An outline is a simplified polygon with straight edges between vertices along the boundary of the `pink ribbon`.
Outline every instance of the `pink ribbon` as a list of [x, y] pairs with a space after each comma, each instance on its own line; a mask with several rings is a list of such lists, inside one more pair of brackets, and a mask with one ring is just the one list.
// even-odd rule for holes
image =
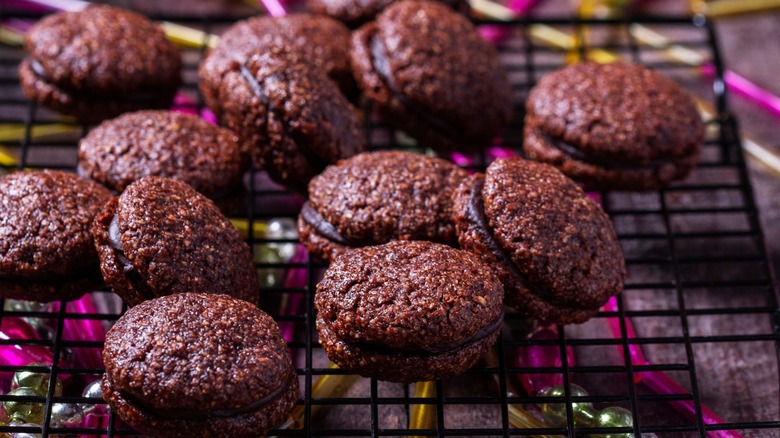
[[[63, 330], [62, 339], [66, 341], [104, 342], [105, 338], [105, 332], [100, 321], [95, 319], [88, 318], [84, 319], [78, 318], [69, 318], [67, 314], [93, 315], [97, 313], [90, 294], [85, 294], [79, 299], [67, 303], [65, 319], [63, 323]], [[103, 368], [101, 349], [96, 347], [78, 347], [73, 349], [73, 356], [74, 362], [80, 366], [92, 368]]]
[[[684, 395], [690, 393], [663, 371], [642, 371], [634, 373], [635, 383], [644, 385], [658, 394], [675, 395]], [[668, 400], [670, 404], [688, 419], [692, 421], [697, 421], [697, 414], [694, 402], [690, 400]], [[646, 359], [641, 348], [638, 344], [627, 344], [632, 365], [651, 365], [652, 363]], [[703, 404], [700, 404], [702, 419], [704, 424], [721, 424], [725, 421]], [[742, 435], [735, 431], [725, 430], [707, 431], [708, 437], [727, 438], [742, 438]], [[620, 318], [612, 317], [607, 319], [611, 332], [615, 338], [622, 338]], [[626, 338], [633, 339], [637, 337], [630, 319], [624, 318]], [[617, 298], [613, 296], [603, 308], [604, 311], [613, 312], [618, 312]], [[622, 357], [622, 346], [618, 345], [620, 352]]]
[[[531, 345], [519, 347], [515, 356], [515, 367], [541, 368], [561, 367], [563, 362], [559, 345]], [[564, 380], [562, 373], [527, 373], [518, 375], [517, 379], [529, 395], [535, 395], [547, 388], [563, 384]], [[529, 337], [531, 341], [557, 340], [559, 336], [556, 326], [548, 325], [538, 329]], [[572, 368], [576, 363], [573, 347], [567, 345], [566, 349], [567, 365]]]

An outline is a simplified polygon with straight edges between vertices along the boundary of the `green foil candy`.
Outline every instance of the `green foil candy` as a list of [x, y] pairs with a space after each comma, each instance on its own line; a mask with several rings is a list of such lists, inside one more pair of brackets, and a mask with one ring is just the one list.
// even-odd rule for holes
[[[8, 400], [3, 402], [6, 414], [9, 420], [27, 423], [36, 423], [40, 424], [43, 420], [45, 407], [45, 403], [41, 402], [14, 400]], [[8, 395], [15, 396], [42, 397], [43, 395], [33, 388], [21, 387], [11, 391]]]
[[[559, 427], [565, 426], [567, 422], [566, 403], [544, 403], [541, 405], [542, 415], [548, 425]], [[584, 424], [577, 422], [578, 418], [588, 418], [592, 416], [593, 409], [590, 403], [579, 403], [575, 402], [571, 404], [574, 415], [575, 425], [588, 425], [589, 421], [585, 421]], [[544, 389], [538, 394], [542, 397], [565, 397], [565, 390], [563, 385], [558, 385]], [[589, 396], [588, 392], [583, 388], [575, 384], [570, 384], [571, 397]]]
[[[575, 427], [633, 427], [633, 420], [631, 412], [624, 408], [615, 406], [608, 407], [600, 411], [594, 409], [591, 403], [583, 402], [572, 402], [572, 409]], [[567, 426], [566, 403], [542, 403], [541, 412], [546, 423], [551, 426], [560, 427]], [[557, 385], [545, 389], [539, 393], [539, 397], [565, 397], [564, 385]], [[584, 397], [589, 395], [585, 389], [575, 384], [570, 384], [571, 397]], [[630, 438], [633, 433], [616, 433], [614, 434], [591, 434], [593, 438]]]
[[[48, 392], [50, 375], [47, 373], [28, 371], [21, 370], [15, 373], [12, 379], [11, 386], [12, 390], [20, 388], [30, 388], [45, 396]], [[62, 384], [60, 380], [56, 379], [54, 395], [58, 397], [62, 395]], [[31, 364], [31, 366], [46, 366], [41, 364]]]
[[[598, 413], [598, 427], [633, 427], [633, 419], [630, 411], [621, 407], [614, 406], [605, 408]], [[612, 433], [608, 434], [592, 434], [591, 438], [628, 438], [634, 435], [631, 433]]]
[[[286, 271], [281, 268], [260, 267], [257, 270], [260, 282], [262, 288], [277, 287], [283, 283]], [[264, 244], [262, 245], [255, 245], [254, 252], [254, 261], [260, 264], [283, 263], [288, 262], [282, 258], [277, 248], [271, 247]]]

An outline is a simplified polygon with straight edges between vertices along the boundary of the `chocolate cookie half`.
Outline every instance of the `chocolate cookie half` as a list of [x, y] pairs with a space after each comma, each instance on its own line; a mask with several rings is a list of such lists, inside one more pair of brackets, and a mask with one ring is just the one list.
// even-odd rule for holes
[[42, 171], [18, 172], [0, 177], [0, 297], [38, 301], [49, 301], [74, 299], [104, 284], [100, 275], [98, 256], [95, 251], [91, 230], [92, 221], [101, 209], [111, 198], [111, 193], [100, 185], [71, 173], [49, 170]]
[[554, 165], [570, 177], [585, 184], [588, 188], [611, 190], [651, 190], [661, 188], [673, 181], [685, 178], [696, 165], [704, 138], [704, 125], [691, 96], [672, 80], [643, 66], [625, 63], [599, 64], [589, 62], [576, 64], [545, 75], [531, 91], [526, 103], [525, 136], [524, 147], [527, 157]]
[[[397, 0], [364, 0], [360, 1], [350, 0], [307, 0], [306, 4], [309, 10], [319, 14], [323, 14], [344, 22], [353, 27], [374, 19], [376, 15]], [[437, 0], [442, 3], [459, 12], [465, 15], [469, 13], [470, 9], [468, 2], [465, 0]]]
[[391, 240], [427, 240], [452, 245], [458, 244], [452, 217], [452, 194], [461, 181], [469, 176], [465, 171], [445, 160], [396, 150], [360, 154], [329, 167], [309, 183], [309, 201], [304, 204], [298, 220], [298, 229], [301, 240], [310, 252], [330, 261], [350, 248], [386, 243]]
[[248, 246], [230, 222], [210, 200], [183, 182], [157, 177], [145, 177], [129, 185], [123, 193], [109, 202], [96, 218], [93, 230], [104, 279], [128, 305], [133, 306], [146, 300], [161, 296], [189, 292], [225, 293], [253, 303], [258, 303], [259, 284]]
[[508, 126], [513, 108], [512, 92], [505, 72], [493, 47], [479, 36], [468, 19], [440, 3], [427, 1], [406, 0], [394, 3], [382, 12], [374, 22], [370, 22], [353, 33], [351, 57], [354, 75], [363, 93], [386, 118], [388, 122], [415, 138], [424, 146], [445, 151], [454, 150], [475, 151], [485, 147]]
[[185, 182], [211, 199], [225, 211], [234, 210], [243, 200], [244, 191], [241, 177], [248, 166], [248, 157], [242, 152], [236, 135], [228, 130], [214, 126], [195, 116], [167, 111], [141, 111], [124, 115], [104, 122], [92, 130], [79, 142], [79, 172], [120, 194], [131, 183], [145, 176], [157, 176], [175, 179]]
[[244, 63], [232, 62], [215, 93], [222, 106], [219, 112], [223, 124], [238, 133], [240, 139], [250, 147], [256, 164], [270, 175], [277, 182], [303, 193], [309, 180], [330, 164], [363, 151], [367, 144], [357, 112], [339, 91], [335, 83], [321, 70], [299, 55], [280, 48], [274, 48], [261, 55], [254, 55]]
[[461, 184], [455, 196], [454, 207], [458, 236], [461, 247], [476, 254], [497, 273], [505, 287], [507, 304], [526, 316], [563, 324], [584, 322], [595, 314], [610, 297], [622, 291], [626, 270], [621, 248], [610, 219], [598, 204], [594, 202], [573, 182], [553, 167], [545, 164], [515, 158], [495, 161], [487, 169], [485, 175], [477, 175]]
[[166, 37], [161, 27], [139, 14], [110, 6], [91, 6], [81, 11], [56, 13], [41, 20], [26, 34], [25, 45], [30, 55], [20, 64], [19, 75], [24, 93], [38, 104], [75, 117], [84, 122], [98, 122], [124, 112], [147, 108], [165, 108], [170, 106], [181, 80], [181, 56], [177, 49]]
[[397, 241], [382, 245], [357, 249], [336, 259], [317, 286], [315, 298], [317, 313], [316, 323], [320, 342], [329, 358], [339, 366], [368, 377], [397, 382], [425, 381], [456, 376], [473, 366], [497, 339], [503, 323], [502, 286], [491, 270], [472, 254], [435, 243], [419, 241]]
[[299, 396], [298, 380], [287, 347], [276, 324], [271, 317], [251, 304], [225, 295], [185, 293], [149, 300], [128, 310], [107, 333], [103, 355], [105, 371], [101, 384], [103, 397], [119, 417], [141, 433], [158, 437], [237, 437], [262, 436], [288, 416]]
[[224, 104], [217, 93], [225, 75], [235, 71], [231, 68], [234, 63], [243, 64], [255, 54], [263, 54], [274, 48], [282, 47], [297, 54], [317, 69], [325, 72], [337, 84], [347, 98], [354, 98], [358, 91], [351, 72], [349, 56], [350, 32], [342, 23], [327, 17], [301, 13], [294, 13], [283, 17], [257, 16], [238, 22], [230, 27], [221, 35], [219, 45], [209, 52], [199, 69], [199, 83], [206, 105], [220, 118]]

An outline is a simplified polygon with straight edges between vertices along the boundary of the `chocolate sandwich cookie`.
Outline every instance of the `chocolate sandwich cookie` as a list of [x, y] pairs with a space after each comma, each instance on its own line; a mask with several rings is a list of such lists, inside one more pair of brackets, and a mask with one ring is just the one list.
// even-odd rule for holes
[[225, 211], [243, 201], [242, 175], [248, 164], [248, 157], [241, 151], [237, 136], [228, 130], [211, 125], [195, 116], [167, 111], [140, 111], [103, 122], [79, 142], [79, 173], [96, 181], [119, 194], [131, 183], [145, 176], [157, 176], [175, 179], [185, 182], [211, 199]]
[[374, 22], [370, 22], [353, 33], [351, 57], [354, 75], [363, 93], [390, 123], [415, 138], [422, 144], [441, 151], [455, 150], [472, 151], [484, 148], [508, 126], [513, 108], [512, 92], [505, 72], [493, 47], [479, 36], [467, 18], [440, 3], [427, 1], [407, 0], [394, 3], [382, 12]]
[[259, 283], [248, 246], [227, 218], [223, 216], [214, 203], [185, 183], [160, 177], [145, 177], [129, 185], [123, 193], [109, 202], [96, 218], [93, 230], [104, 279], [127, 305], [134, 306], [146, 300], [161, 296], [189, 292], [225, 293], [253, 303], [258, 303]]
[[315, 298], [317, 313], [316, 323], [320, 341], [328, 357], [339, 366], [368, 377], [403, 383], [439, 379], [459, 375], [471, 367], [497, 339], [503, 323], [503, 287], [491, 270], [472, 254], [436, 243], [420, 241], [395, 241], [382, 245], [357, 249], [336, 259], [317, 286]]
[[622, 291], [626, 270], [621, 248], [610, 219], [598, 204], [587, 197], [577, 184], [550, 165], [515, 158], [494, 161], [483, 175], [477, 175], [461, 184], [455, 196], [454, 207], [459, 242], [462, 248], [476, 254], [497, 273], [505, 288], [505, 303], [526, 316], [562, 324], [583, 322], [593, 316], [610, 297]]
[[[366, 22], [374, 19], [376, 15], [397, 0], [365, 0], [361, 1], [347, 0], [308, 0], [307, 5], [308, 9], [315, 13], [327, 15], [341, 21], [345, 22], [351, 26], [357, 26]], [[469, 13], [470, 9], [467, 1], [463, 0], [437, 0], [442, 3], [459, 12], [465, 15]]]
[[366, 146], [366, 140], [357, 112], [341, 93], [335, 83], [320, 69], [296, 53], [277, 47], [259, 55], [254, 55], [244, 63], [233, 62], [214, 91], [221, 106], [219, 113], [222, 124], [238, 133], [240, 139], [251, 148], [256, 165], [267, 172], [272, 179], [304, 194], [308, 181], [330, 164], [363, 151]]
[[0, 297], [44, 302], [49, 301], [74, 299], [104, 284], [100, 275], [98, 256], [95, 251], [91, 230], [92, 221], [105, 203], [111, 199], [111, 193], [100, 185], [79, 177], [74, 174], [50, 170], [18, 172], [0, 177]]
[[468, 177], [467, 172], [442, 159], [402, 151], [383, 151], [360, 154], [328, 168], [309, 183], [309, 201], [304, 204], [298, 220], [298, 229], [301, 240], [310, 252], [330, 261], [350, 248], [381, 244], [393, 240], [427, 240], [452, 245], [458, 245], [452, 213], [452, 194], [462, 180]]
[[158, 437], [237, 437], [262, 436], [288, 416], [299, 396], [298, 380], [286, 345], [276, 324], [271, 317], [250, 303], [225, 295], [186, 293], [149, 300], [128, 310], [107, 333], [103, 355], [105, 371], [101, 384], [103, 397], [119, 417], [141, 433]]
[[244, 64], [252, 55], [266, 53], [273, 48], [283, 47], [294, 52], [318, 69], [323, 71], [338, 84], [344, 95], [351, 99], [357, 95], [357, 88], [352, 75], [349, 57], [350, 31], [342, 23], [327, 17], [295, 12], [284, 17], [259, 16], [240, 21], [229, 28], [221, 35], [219, 45], [209, 52], [199, 69], [199, 85], [206, 104], [219, 118], [223, 105], [217, 92], [226, 74], [236, 73], [232, 67], [233, 63]]
[[625, 63], [599, 64], [587, 62], [572, 65], [544, 76], [531, 91], [526, 104], [525, 135], [524, 148], [527, 157], [554, 165], [570, 177], [585, 184], [588, 188], [611, 190], [651, 190], [661, 188], [673, 181], [685, 178], [696, 166], [704, 138], [704, 125], [691, 96], [672, 80], [643, 66]]
[[98, 122], [124, 112], [147, 108], [165, 108], [170, 106], [181, 80], [181, 56], [177, 49], [166, 37], [161, 27], [139, 14], [110, 6], [91, 6], [81, 11], [56, 13], [41, 20], [26, 34], [25, 45], [29, 55], [20, 65], [19, 72], [22, 87], [26, 96], [41, 105], [75, 117], [84, 122]]

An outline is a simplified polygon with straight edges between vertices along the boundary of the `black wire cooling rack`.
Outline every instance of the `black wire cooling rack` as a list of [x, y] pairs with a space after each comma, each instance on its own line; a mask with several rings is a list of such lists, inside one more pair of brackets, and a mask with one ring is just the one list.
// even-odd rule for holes
[[[316, 340], [311, 294], [324, 266], [301, 251], [294, 236], [283, 232], [296, 217], [301, 200], [268, 182], [259, 171], [248, 177], [249, 196], [243, 217], [245, 231], [264, 281], [262, 306], [285, 327], [302, 385], [296, 420], [271, 435], [338, 436], [569, 436], [604, 433], [656, 434], [660, 436], [778, 436], [780, 429], [778, 347], [780, 340], [777, 293], [741, 148], [736, 121], [727, 107], [716, 35], [710, 22], [697, 18], [648, 18], [635, 20], [587, 21], [564, 19], [530, 19], [508, 23], [487, 23], [516, 31], [501, 47], [501, 56], [511, 75], [517, 106], [516, 122], [501, 144], [506, 150], [519, 151], [522, 139], [522, 103], [529, 89], [543, 74], [577, 58], [599, 56], [599, 49], [648, 65], [707, 96], [707, 139], [699, 167], [690, 178], [662, 191], [642, 193], [596, 193], [613, 220], [622, 243], [630, 273], [624, 293], [618, 298], [616, 311], [603, 311], [586, 325], [557, 327], [557, 338], [530, 341], [526, 336], [533, 324], [510, 313], [500, 339], [490, 357], [460, 378], [435, 382], [432, 393], [415, 393], [415, 387], [356, 377], [330, 366]], [[40, 339], [11, 335], [0, 338], [0, 346], [49, 349], [53, 359], [42, 365], [0, 365], [0, 394], [7, 394], [9, 374], [22, 370], [40, 371], [67, 382], [62, 396], [56, 395], [52, 384], [46, 396], [23, 397], [0, 395], [0, 402], [25, 402], [45, 407], [42, 425], [0, 425], [0, 432], [68, 436], [136, 435], [115, 416], [96, 416], [103, 400], [82, 396], [81, 389], [102, 374], [101, 363], [94, 360], [103, 344], [67, 328], [89, 323], [103, 331], [125, 310], [109, 291], [91, 293], [94, 309], [76, 311], [64, 302], [38, 307], [1, 299], [0, 323], [22, 318], [42, 332]], [[77, 140], [90, 129], [29, 103], [21, 94], [16, 69], [23, 56], [22, 48], [0, 46], [0, 127], [19, 130], [15, 138], [1, 138], [3, 169], [52, 168], [75, 169]], [[633, 428], [616, 429], [575, 427], [571, 402], [592, 403], [595, 409], [621, 405], [633, 414]], [[567, 421], [561, 426], [531, 429], [517, 428], [516, 412], [537, 412], [541, 402], [566, 402]], [[561, 375], [566, 391], [562, 398], [538, 398], [517, 390], [519, 377], [526, 374]], [[554, 347], [564, 357], [575, 353], [576, 362], [531, 369], [514, 361], [518, 349]], [[373, 148], [417, 148], [407, 139], [371, 116], [365, 127]], [[715, 67], [714, 86], [702, 89], [698, 69], [667, 57], [676, 46], [696, 53]], [[183, 93], [192, 99], [192, 109], [202, 109], [195, 82], [197, 65], [205, 49], [186, 49]], [[92, 411], [92, 421], [68, 427], [51, 422], [51, 414], [61, 404], [79, 405]], [[648, 390], [643, 375], [663, 371], [686, 389], [670, 394]], [[236, 17], [175, 17], [176, 20], [217, 34]], [[638, 24], [667, 34], [671, 41], [648, 48], [632, 32]], [[409, 420], [422, 405], [433, 420], [414, 430]], [[468, 158], [470, 168], [481, 170], [493, 157], [488, 153]], [[0, 18], [36, 19], [40, 16], [1, 9]], [[634, 345], [642, 348], [648, 361], [631, 360]], [[586, 388], [589, 396], [572, 396], [571, 382]], [[714, 411], [724, 422], [712, 425], [707, 409]], [[297, 312], [279, 311], [297, 301], [301, 303]], [[693, 405], [694, 415], [685, 416], [681, 404]], [[613, 336], [608, 327], [616, 321], [620, 336]], [[550, 46], [551, 31], [559, 47]]]

